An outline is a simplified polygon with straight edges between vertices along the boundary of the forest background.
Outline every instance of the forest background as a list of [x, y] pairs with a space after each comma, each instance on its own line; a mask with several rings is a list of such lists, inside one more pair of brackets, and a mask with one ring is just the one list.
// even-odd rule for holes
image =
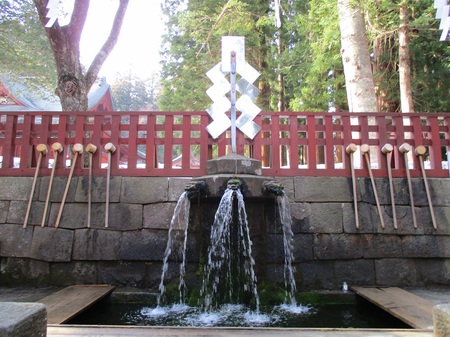
[[[373, 77], [378, 112], [450, 112], [450, 46], [448, 41], [440, 41], [439, 21], [435, 19], [436, 10], [432, 0], [377, 0], [372, 2], [352, 0], [281, 0], [280, 21], [276, 24], [276, 14], [274, 2], [270, 0], [164, 0], [161, 5], [166, 29], [161, 44], [161, 73], [150, 79], [124, 75], [112, 84], [116, 108], [121, 111], [148, 109], [174, 111], [203, 111], [212, 103], [205, 91], [212, 85], [205, 73], [220, 61], [222, 35], [237, 35], [246, 37], [246, 60], [261, 73], [257, 85], [261, 91], [257, 103], [265, 111], [350, 111], [344, 71], [340, 28], [351, 18], [340, 16], [339, 6], [351, 4], [363, 19], [365, 34], [363, 43], [369, 52], [369, 70]], [[38, 0], [0, 0], [0, 74], [9, 74], [26, 79], [36, 85], [49, 87], [53, 92], [58, 79], [57, 68], [47, 36], [36, 8]], [[411, 95], [411, 102], [406, 111], [401, 98], [405, 83], [399, 76], [406, 61], [408, 66], [406, 74], [410, 88], [405, 88]], [[136, 37], [136, 43], [145, 43], [144, 37], [147, 31]]]

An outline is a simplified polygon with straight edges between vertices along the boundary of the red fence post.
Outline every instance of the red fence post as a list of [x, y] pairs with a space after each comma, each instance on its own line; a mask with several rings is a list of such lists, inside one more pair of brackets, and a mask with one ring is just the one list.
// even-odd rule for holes
[[436, 167], [436, 163], [442, 163], [441, 144], [439, 129], [439, 122], [437, 118], [431, 118], [427, 120], [427, 125], [429, 125], [430, 129], [429, 135], [431, 135], [432, 146], [428, 148], [428, 152], [431, 168], [432, 169], [438, 169], [442, 168], [442, 164], [438, 167]]
[[34, 154], [34, 149], [32, 145], [32, 140], [31, 129], [32, 121], [31, 123], [32, 116], [24, 114], [23, 118], [23, 122], [21, 125], [21, 137], [18, 141], [18, 145], [20, 145], [20, 168], [23, 169], [32, 166], [32, 158]]
[[278, 115], [274, 115], [271, 119], [272, 132], [271, 137], [271, 142], [272, 164], [272, 168], [277, 174], [280, 170], [280, 131], [279, 129], [280, 119]]
[[18, 117], [15, 115], [8, 115], [6, 118], [5, 128], [4, 135], [4, 140], [2, 146], [2, 154], [3, 158], [2, 163], [2, 168], [13, 168], [14, 166], [15, 139], [16, 137], [17, 123]]
[[316, 135], [316, 117], [313, 115], [308, 115], [307, 118], [307, 159], [308, 170], [316, 170], [317, 168], [316, 155], [317, 151], [316, 146], [317, 148]]
[[157, 154], [155, 142], [156, 136], [155, 126], [156, 124], [156, 116], [152, 114], [147, 116], [146, 135], [146, 170], [152, 173], [157, 165]]
[[[35, 116], [34, 122], [33, 124], [40, 136], [35, 139], [31, 139], [36, 146], [37, 145], [41, 143], [46, 144], [49, 148], [51, 145], [51, 137], [49, 128], [50, 126], [51, 121], [51, 117], [48, 115], [44, 115], [44, 113], [41, 117], [41, 123], [39, 124], [36, 123], [36, 118], [39, 116]], [[41, 165], [46, 168], [48, 168], [48, 163], [49, 155], [45, 155], [47, 156], [43, 156]]]
[[103, 133], [102, 126], [105, 122], [104, 115], [93, 115], [93, 124], [91, 130], [92, 134], [89, 142], [96, 146], [97, 146], [97, 153], [99, 154], [93, 156], [93, 170], [94, 174], [101, 169], [102, 159], [103, 155], [103, 147], [106, 143], [102, 145], [102, 141]]
[[334, 169], [335, 163], [335, 150], [333, 126], [333, 119], [331, 115], [325, 115], [324, 118], [325, 130], [324, 134], [325, 138], [325, 168], [328, 169]]
[[129, 127], [128, 134], [128, 139], [127, 158], [128, 156], [127, 167], [129, 169], [137, 169], [138, 153], [138, 144], [137, 146], [138, 138], [138, 131], [139, 115], [130, 115]]
[[190, 166], [191, 158], [191, 119], [189, 115], [183, 115], [182, 118], [182, 142], [181, 147], [182, 145], [182, 169], [189, 169], [191, 165]]

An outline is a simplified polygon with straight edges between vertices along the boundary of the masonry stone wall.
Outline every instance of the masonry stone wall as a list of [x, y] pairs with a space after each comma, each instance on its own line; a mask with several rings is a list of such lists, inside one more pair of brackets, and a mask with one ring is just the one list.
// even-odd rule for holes
[[[191, 179], [185, 178], [111, 177], [109, 227], [105, 229], [104, 222], [106, 181], [104, 177], [93, 177], [91, 227], [87, 229], [87, 177], [72, 178], [59, 228], [54, 228], [67, 178], [55, 176], [50, 200], [48, 222], [41, 228], [49, 177], [38, 178], [27, 228], [22, 228], [33, 177], [0, 177], [0, 285], [61, 286], [84, 283], [100, 283], [156, 289], [160, 281], [163, 257], [167, 242], [169, 225], [178, 199]], [[433, 227], [422, 179], [413, 179], [415, 209], [418, 225], [414, 229], [406, 179], [394, 179], [398, 228], [394, 230], [388, 180], [376, 179], [378, 194], [381, 200], [385, 229], [381, 227], [370, 179], [359, 179], [358, 188], [360, 229], [356, 229], [351, 180], [346, 178], [307, 177], [277, 178], [282, 184], [289, 199], [293, 223], [296, 276], [299, 290], [336, 289], [345, 281], [350, 285], [417, 286], [450, 283], [450, 179], [428, 179], [438, 228]], [[256, 262], [264, 265], [258, 271], [259, 277], [282, 283], [284, 256], [282, 233], [277, 222], [275, 202], [265, 201], [263, 207], [253, 200], [249, 206], [248, 216], [256, 247], [261, 244]], [[202, 224], [193, 224], [188, 242], [187, 271], [195, 274], [198, 268], [205, 236], [201, 233], [207, 225], [206, 216], [191, 214], [191, 219]], [[191, 213], [200, 212], [203, 206], [211, 215], [215, 204], [200, 201]], [[178, 266], [173, 262], [168, 273], [169, 278], [176, 276]]]

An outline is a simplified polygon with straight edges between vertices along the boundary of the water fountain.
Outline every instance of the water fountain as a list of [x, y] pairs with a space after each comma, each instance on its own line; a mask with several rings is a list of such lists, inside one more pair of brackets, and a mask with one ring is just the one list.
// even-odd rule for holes
[[[222, 41], [222, 62], [210, 70], [207, 74], [214, 84], [207, 92], [215, 103], [207, 110], [214, 121], [206, 129], [215, 138], [231, 126], [231, 154], [211, 160], [207, 162], [207, 175], [193, 181], [187, 189], [198, 196], [199, 208], [203, 200], [220, 199], [212, 224], [208, 224], [205, 231], [209, 232], [208, 247], [203, 253], [203, 278], [200, 292], [201, 306], [205, 311], [217, 310], [221, 305], [239, 305], [244, 303], [253, 307], [255, 314], [259, 315], [260, 303], [257, 286], [251, 229], [249, 225], [244, 198], [259, 199], [276, 199], [283, 231], [284, 251], [285, 261], [284, 274], [286, 293], [286, 304], [296, 306], [295, 295], [296, 288], [294, 276], [292, 246], [293, 236], [288, 201], [280, 184], [261, 176], [261, 162], [236, 154], [236, 128], [240, 129], [243, 133], [252, 138], [259, 132], [260, 127], [252, 121], [261, 109], [252, 103], [259, 90], [251, 84], [260, 74], [245, 62], [244, 37], [224, 37]], [[185, 231], [181, 254], [179, 291], [180, 297], [179, 303], [184, 305], [186, 285], [185, 280], [185, 256], [188, 237], [190, 202], [186, 191], [180, 198], [170, 225], [168, 242], [164, 257], [158, 302], [159, 308], [165, 289], [164, 283], [168, 267], [168, 261], [173, 249], [172, 230], [175, 226]], [[223, 113], [230, 109], [231, 120]], [[241, 92], [241, 97], [236, 101], [236, 91]], [[236, 108], [241, 109], [241, 115], [237, 117]], [[230, 73], [230, 83], [224, 76]], [[237, 72], [241, 75], [241, 80], [236, 80]], [[224, 96], [230, 90], [230, 99]]]
[[[121, 324], [156, 326], [221, 326], [238, 327], [242, 326], [265, 327], [306, 327], [363, 326], [386, 326], [386, 319], [382, 317], [382, 323], [366, 322], [355, 305], [319, 306], [304, 306], [297, 304], [293, 246], [293, 233], [288, 199], [282, 184], [272, 179], [256, 174], [260, 169], [260, 162], [236, 155], [231, 155], [208, 162], [208, 175], [192, 180], [180, 197], [172, 217], [161, 276], [160, 291], [157, 306], [141, 306], [121, 312], [115, 309], [113, 315], [119, 315]], [[284, 300], [264, 305], [262, 301], [264, 290], [273, 290], [264, 284], [264, 276], [271, 276], [263, 266], [270, 254], [284, 255], [283, 277], [284, 281]], [[186, 281], [186, 249], [191, 235], [203, 236], [208, 243], [197, 249], [200, 255], [197, 273], [197, 289], [192, 289], [192, 280]], [[283, 251], [275, 247], [274, 239], [258, 241], [259, 227], [275, 231]], [[168, 282], [177, 283], [176, 291], [178, 295], [174, 301], [168, 303], [164, 297]], [[168, 272], [176, 260], [179, 273], [179, 280]], [[247, 211], [255, 207], [258, 213], [267, 213], [260, 218]], [[202, 213], [204, 222], [199, 227], [199, 217], [194, 213]], [[259, 224], [262, 218], [272, 223]], [[277, 289], [283, 288], [280, 281]], [[195, 302], [190, 301], [194, 296]]]
[[[305, 307], [298, 307], [295, 300], [296, 285], [294, 276], [291, 220], [288, 199], [281, 184], [271, 179], [260, 176], [261, 162], [238, 155], [230, 155], [209, 161], [207, 171], [208, 175], [191, 181], [177, 203], [169, 230], [168, 244], [165, 253], [157, 308], [147, 312], [148, 316], [167, 315], [176, 310], [179, 315], [180, 306], [185, 310], [193, 310], [186, 306], [185, 260], [188, 237], [190, 204], [196, 202], [196, 207], [210, 209], [211, 200], [215, 202], [220, 198], [213, 221], [206, 226], [207, 248], [203, 253], [203, 266], [199, 268], [202, 278], [198, 304], [195, 314], [204, 316], [189, 317], [191, 325], [201, 322], [205, 324], [217, 324], [225, 312], [229, 314], [241, 316], [249, 324], [264, 324], [272, 319], [268, 315], [260, 313], [260, 302], [257, 285], [256, 267], [265, 261], [255, 261], [253, 253], [252, 229], [247, 218], [245, 199], [250, 200], [255, 204], [267, 202], [274, 203], [277, 214], [272, 216], [279, 221], [283, 233], [285, 266], [284, 273], [285, 290], [286, 295], [284, 308], [293, 311], [306, 311]], [[169, 257], [173, 253], [180, 257], [179, 268], [179, 299], [174, 307], [164, 307], [165, 278], [169, 265]], [[174, 252], [173, 232], [175, 228], [185, 233], [178, 244], [181, 252]]]
[[173, 237], [173, 229], [181, 229], [184, 234], [183, 242], [181, 252], [182, 259], [179, 268], [179, 287], [178, 285], [180, 302], [184, 304], [186, 291], [186, 286], [184, 278], [185, 277], [186, 255], [188, 235], [190, 206], [190, 199], [200, 194], [206, 187], [205, 183], [202, 181], [195, 181], [186, 186], [185, 192], [182, 193], [177, 203], [169, 228], [168, 235], [168, 239], [163, 261], [163, 268], [161, 276], [161, 281], [159, 287], [160, 294], [158, 297], [158, 307], [160, 306], [162, 297], [163, 297], [165, 290], [164, 282], [166, 273], [167, 273], [169, 265], [169, 258], [174, 248]]
[[204, 298], [204, 308], [210, 310], [224, 303], [236, 304], [243, 303], [246, 294], [254, 299], [257, 313], [260, 305], [257, 289], [254, 267], [255, 262], [252, 255], [252, 243], [250, 236], [244, 200], [239, 188], [240, 180], [235, 178], [228, 181], [228, 186], [219, 204], [211, 230], [210, 239], [204, 273], [202, 288], [200, 295]]
[[[294, 265], [292, 220], [290, 213], [289, 201], [280, 183], [268, 177], [262, 177], [261, 162], [236, 153], [236, 132], [238, 127], [248, 138], [254, 138], [261, 128], [253, 120], [260, 110], [252, 101], [258, 95], [258, 89], [251, 84], [260, 75], [245, 62], [244, 38], [240, 37], [224, 37], [223, 42], [222, 62], [210, 70], [207, 74], [214, 84], [207, 92], [215, 103], [207, 110], [213, 121], [206, 129], [214, 139], [231, 127], [231, 154], [207, 161], [205, 176], [192, 180], [178, 200], [170, 225], [159, 287], [160, 292], [156, 308], [144, 307], [130, 320], [150, 325], [231, 326], [299, 326], [299, 318], [304, 321], [311, 308], [298, 305], [295, 297], [297, 290]], [[281, 289], [283, 296], [277, 298], [277, 302], [263, 307], [257, 283], [269, 275], [267, 264], [270, 259], [279, 261], [285, 259], [281, 278], [284, 282], [284, 288], [277, 285], [268, 291], [276, 292]], [[186, 282], [186, 254], [189, 238], [193, 233], [201, 242], [196, 252], [199, 257], [199, 267], [197, 271], [197, 290], [188, 289], [191, 285]], [[178, 259], [179, 269], [178, 298], [170, 303], [165, 299], [166, 283], [175, 277], [169, 275], [169, 263]], [[253, 212], [247, 217], [250, 203]], [[238, 82], [235, 77], [239, 72], [241, 78]], [[230, 73], [230, 82], [224, 77]], [[242, 95], [236, 100], [236, 92]], [[269, 239], [270, 233], [277, 233]], [[240, 115], [235, 114], [238, 107]], [[274, 240], [283, 241], [282, 245]], [[224, 95], [229, 92], [229, 98]], [[227, 114], [229, 110], [231, 119]]]

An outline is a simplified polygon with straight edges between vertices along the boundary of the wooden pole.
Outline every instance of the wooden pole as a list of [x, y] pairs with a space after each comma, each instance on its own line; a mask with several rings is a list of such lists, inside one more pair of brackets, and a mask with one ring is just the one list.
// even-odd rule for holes
[[46, 199], [41, 226], [42, 227], [46, 226], [45, 225], [47, 214], [48, 206], [50, 198], [53, 181], [55, 171], [57, 164], [58, 154], [62, 152], [63, 151], [63, 147], [61, 143], [57, 142], [55, 142], [51, 147], [54, 152], [54, 158], [53, 165], [49, 182], [47, 194]]
[[59, 225], [61, 218], [66, 199], [70, 185], [73, 174], [75, 168], [78, 155], [83, 153], [83, 146], [82, 144], [76, 143], [73, 147], [74, 158], [73, 159], [70, 171], [62, 199], [60, 207], [55, 224], [56, 229]]
[[107, 151], [108, 155], [107, 179], [106, 184], [106, 193], [105, 214], [105, 227], [107, 228], [109, 225], [109, 203], [110, 185], [111, 165], [111, 155], [116, 151], [116, 147], [111, 143], [107, 143], [105, 146], [105, 151]]
[[381, 226], [384, 230], [385, 226], [382, 214], [382, 212], [379, 200], [375, 182], [371, 168], [369, 156], [370, 148], [368, 144], [364, 144], [360, 147], [361, 151], [364, 155], [368, 169], [373, 189], [374, 193], [375, 200], [377, 205], [377, 208], [379, 215]]
[[47, 154], [48, 150], [46, 144], [38, 144], [36, 148], [39, 154], [35, 173], [29, 198], [28, 204], [24, 221], [23, 228], [26, 228], [31, 208], [32, 202], [33, 197], [37, 180], [38, 174], [39, 169], [41, 164], [42, 156]]
[[357, 146], [353, 143], [352, 143], [347, 146], [346, 151], [350, 156], [350, 162], [351, 170], [352, 182], [353, 192], [354, 206], [355, 214], [356, 228], [359, 229], [360, 227], [359, 220], [358, 203], [355, 172], [354, 169], [354, 160], [353, 155], [354, 157], [354, 153], [357, 149]]
[[424, 166], [424, 162], [423, 158], [427, 151], [425, 147], [421, 145], [416, 147], [415, 152], [415, 153], [417, 157], [418, 155], [421, 168], [423, 178], [427, 197], [428, 203], [429, 205], [432, 222], [434, 229], [437, 230], [437, 224], [436, 222], [435, 215], [432, 203], [430, 191], [429, 192], [429, 187]]
[[417, 221], [415, 213], [414, 199], [413, 194], [412, 183], [409, 168], [408, 157], [408, 153], [411, 149], [411, 147], [408, 143], [404, 143], [399, 147], [399, 151], [404, 154], [405, 166], [407, 180], [410, 197], [410, 201], [414, 228], [417, 228]]
[[92, 160], [93, 154], [97, 151], [97, 147], [91, 143], [86, 146], [86, 150], [89, 154], [89, 168], [88, 189], [88, 201], [87, 222], [87, 227], [90, 228], [91, 222], [91, 214], [92, 194], [92, 164], [93, 166]]
[[391, 204], [392, 208], [393, 224], [395, 229], [399, 228], [398, 227], [395, 202], [394, 189], [392, 176], [391, 161], [391, 154], [393, 150], [393, 146], [390, 144], [386, 144], [381, 149], [382, 153], [386, 155], [387, 161], [387, 165], [389, 184], [390, 188]]

